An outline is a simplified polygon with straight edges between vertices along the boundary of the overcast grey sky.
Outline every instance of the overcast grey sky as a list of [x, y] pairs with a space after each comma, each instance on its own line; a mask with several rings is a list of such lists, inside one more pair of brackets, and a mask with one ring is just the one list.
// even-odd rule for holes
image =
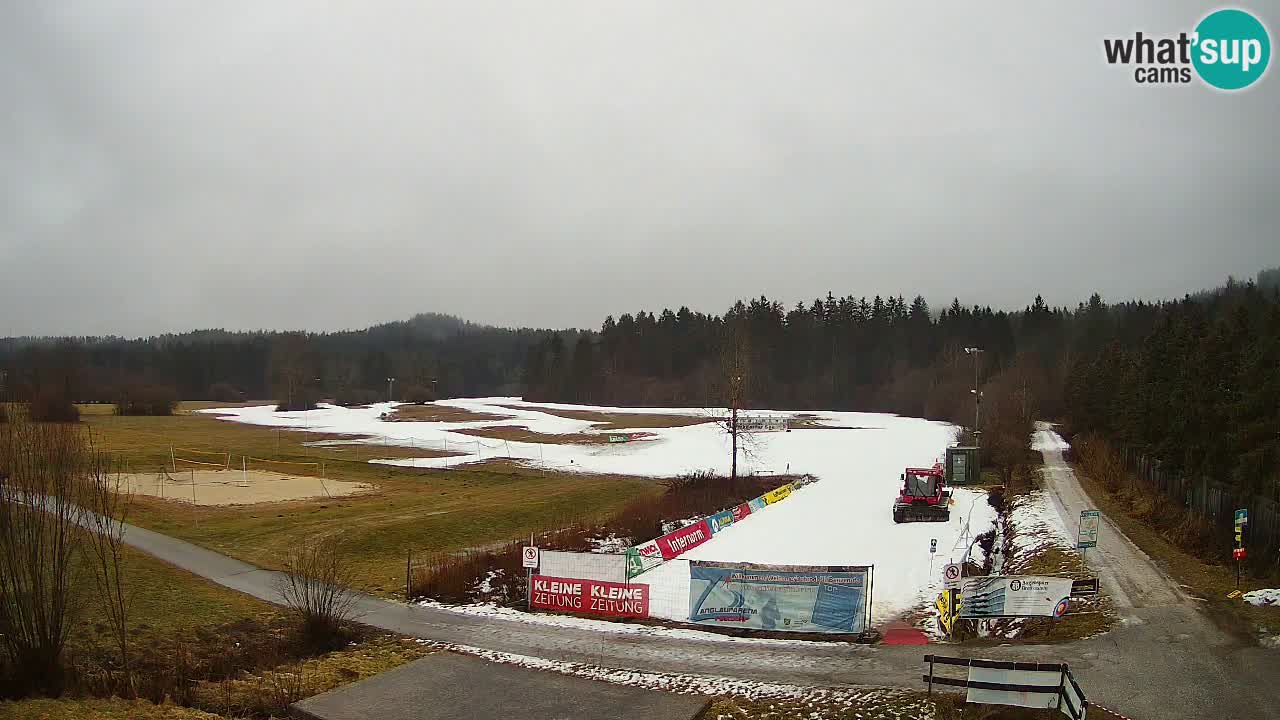
[[[1280, 79], [1274, 69], [1248, 92], [1223, 95], [1199, 84], [1145, 87], [1103, 60], [1102, 38], [1189, 30], [1213, 5], [1180, 2], [935, 4], [824, 2], [335, 2], [270, 0], [63, 0], [0, 5], [0, 334], [148, 333], [204, 327], [335, 329], [438, 310], [497, 325], [597, 326], [606, 314], [682, 305], [719, 313], [735, 298], [764, 293], [790, 304], [822, 294], [924, 294], [935, 306], [951, 299], [1019, 308], [1041, 291], [1052, 304], [1073, 304], [1095, 289], [1111, 299], [1174, 296], [1279, 263]], [[1280, 6], [1254, 5], [1275, 39]]]

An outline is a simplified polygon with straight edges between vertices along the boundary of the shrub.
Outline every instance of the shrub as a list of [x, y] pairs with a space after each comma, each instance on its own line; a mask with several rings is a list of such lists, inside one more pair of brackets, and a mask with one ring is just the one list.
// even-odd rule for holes
[[351, 588], [353, 580], [349, 567], [341, 552], [341, 540], [335, 536], [294, 545], [285, 553], [280, 591], [286, 604], [299, 618], [304, 636], [319, 646], [332, 647], [340, 640], [343, 626], [353, 615], [357, 595]]
[[59, 389], [47, 389], [36, 392], [32, 397], [29, 406], [29, 416], [32, 421], [41, 422], [77, 422], [79, 418], [79, 411], [65, 392]]
[[170, 387], [158, 385], [139, 385], [127, 386], [122, 392], [117, 404], [116, 413], [120, 415], [131, 416], [168, 416], [173, 414], [178, 402], [176, 390]]
[[211, 385], [208, 390], [207, 394], [209, 399], [217, 402], [234, 403], [241, 402], [244, 398], [244, 394], [233, 385], [227, 382], [219, 382]]
[[437, 399], [432, 391], [424, 386], [420, 385], [410, 385], [402, 392], [402, 401], [407, 403], [418, 404], [424, 404], [435, 401]]

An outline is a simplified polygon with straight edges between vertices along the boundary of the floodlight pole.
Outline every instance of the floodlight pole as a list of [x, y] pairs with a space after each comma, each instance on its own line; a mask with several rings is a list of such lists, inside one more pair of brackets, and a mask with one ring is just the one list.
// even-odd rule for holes
[[393, 385], [395, 381], [395, 377], [387, 377], [388, 387], [388, 402], [393, 402]]
[[980, 432], [979, 428], [980, 418], [980, 410], [982, 394], [980, 390], [980, 354], [984, 352], [981, 348], [973, 347], [965, 347], [964, 352], [973, 356], [974, 360], [974, 371], [975, 375], [974, 386], [972, 392], [975, 398], [975, 416], [973, 429], [975, 446], [980, 446]]

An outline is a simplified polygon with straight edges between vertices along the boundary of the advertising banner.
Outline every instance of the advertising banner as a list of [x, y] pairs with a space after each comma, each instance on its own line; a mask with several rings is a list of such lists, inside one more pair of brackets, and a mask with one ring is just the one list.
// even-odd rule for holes
[[715, 514], [708, 518], [708, 522], [713, 533], [717, 533], [731, 525], [735, 520], [734, 513], [730, 510], [726, 510]]
[[787, 484], [766, 493], [763, 497], [767, 504], [774, 504], [788, 497], [792, 491], [792, 486]]
[[617, 554], [573, 552], [542, 550], [537, 574], [550, 577], [584, 579], [618, 583], [625, 583], [628, 578], [629, 560], [625, 555]]
[[627, 578], [631, 579], [662, 563], [664, 559], [656, 541], [652, 540], [645, 543], [629, 548], [626, 553], [627, 569]]
[[561, 612], [571, 612], [610, 617], [647, 617], [649, 613], [649, 586], [644, 584], [625, 584], [592, 580], [560, 578], [540, 575], [533, 575], [530, 607]]
[[957, 614], [957, 609], [958, 602], [957, 591], [953, 589], [948, 589], [936, 597], [935, 604], [938, 613], [939, 623], [943, 630], [950, 636]]
[[740, 415], [737, 419], [737, 430], [744, 432], [782, 432], [787, 430], [788, 418], [772, 416], [752, 416]]
[[748, 502], [748, 506], [753, 512], [758, 511], [768, 506], [768, 503], [763, 496], [752, 499]]
[[990, 668], [971, 666], [969, 670], [966, 702], [1034, 708], [1056, 709], [1059, 705], [1059, 692], [1064, 679], [1061, 668], [1043, 670]]
[[706, 518], [663, 536], [655, 541], [664, 560], [670, 560], [710, 539], [713, 534]]
[[869, 599], [867, 595], [870, 568], [862, 566], [783, 566], [714, 562], [690, 561], [690, 621], [706, 625], [776, 631], [819, 633], [861, 633], [865, 627]]
[[986, 577], [965, 578], [963, 585], [963, 599], [958, 617], [966, 619], [980, 618], [1042, 616], [1043, 617], [1061, 617], [1067, 610], [1073, 581], [1069, 578], [1030, 576], [990, 576]]
[[749, 503], [744, 503], [731, 509], [732, 517], [733, 515], [734, 522], [739, 522], [744, 518], [751, 514], [752, 510]]

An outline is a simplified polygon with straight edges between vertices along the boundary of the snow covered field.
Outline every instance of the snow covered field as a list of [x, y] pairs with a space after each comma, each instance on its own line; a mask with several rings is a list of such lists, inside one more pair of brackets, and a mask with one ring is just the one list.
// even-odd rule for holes
[[[823, 428], [757, 434], [758, 443], [749, 456], [739, 458], [740, 473], [809, 473], [821, 479], [715, 535], [712, 540], [638, 578], [652, 585], [654, 613], [674, 617], [687, 608], [688, 559], [786, 564], [875, 566], [873, 622], [880, 622], [924, 602], [940, 589], [941, 564], [963, 556], [967, 538], [991, 529], [996, 515], [981, 493], [957, 488], [950, 522], [894, 525], [890, 510], [902, 470], [908, 466], [930, 466], [955, 438], [955, 428], [946, 424], [882, 414], [846, 412], [811, 413]], [[518, 425], [546, 434], [592, 433], [596, 423], [551, 415], [546, 410], [565, 409], [603, 412], [711, 416], [705, 408], [623, 408], [530, 403], [515, 398], [441, 400], [439, 404], [508, 417], [497, 420], [454, 422], [385, 422], [378, 417], [394, 406], [387, 402], [363, 408], [322, 407], [313, 411], [280, 413], [270, 406], [206, 410], [229, 420], [267, 426], [306, 428], [317, 432], [373, 436], [367, 443], [413, 446], [464, 454], [452, 457], [373, 460], [381, 463], [420, 467], [442, 467], [506, 457], [549, 469], [662, 477], [698, 470], [729, 471], [729, 439], [714, 422], [673, 428], [642, 428], [656, 438], [628, 443], [575, 445], [493, 440], [457, 433], [457, 429]], [[930, 565], [929, 540], [937, 539], [937, 554]], [[793, 415], [782, 411], [751, 411], [751, 415]]]

